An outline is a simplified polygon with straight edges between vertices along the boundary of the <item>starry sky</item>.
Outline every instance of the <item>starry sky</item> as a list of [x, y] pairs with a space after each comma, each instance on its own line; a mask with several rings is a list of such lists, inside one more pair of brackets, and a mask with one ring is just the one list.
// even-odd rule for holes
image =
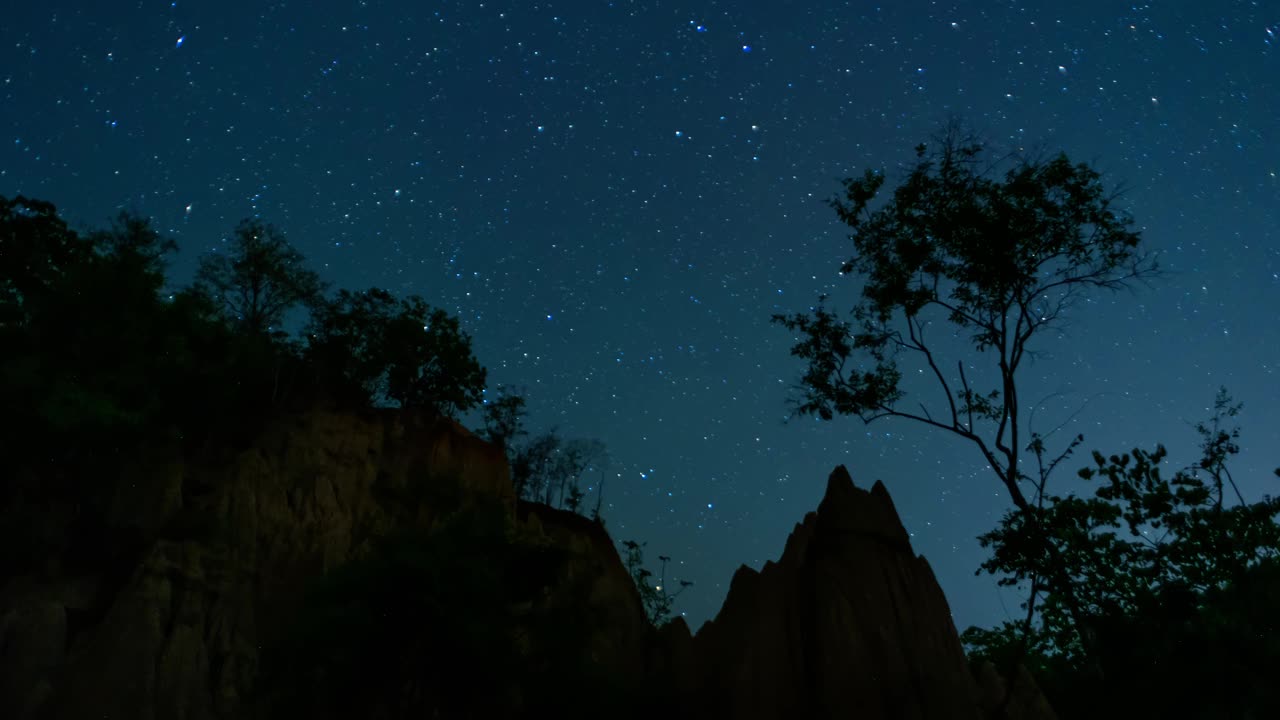
[[[846, 463], [859, 486], [885, 481], [919, 552], [927, 556], [948, 596], [958, 628], [1004, 620], [1020, 600], [974, 572], [984, 555], [973, 538], [993, 526], [1008, 500], [972, 448], [906, 421], [788, 419], [787, 399], [802, 367], [788, 355], [792, 338], [769, 315], [806, 310], [822, 292], [847, 308], [858, 283], [836, 273], [852, 246], [826, 201], [844, 178], [874, 167], [901, 178], [916, 146], [957, 115], [1004, 151], [1064, 150], [1126, 188], [1124, 202], [1168, 274], [1135, 292], [1093, 296], [1056, 335], [1042, 337], [1021, 388], [1041, 432], [1061, 425], [1051, 450], [1078, 432], [1107, 453], [1165, 442], [1175, 467], [1195, 459], [1193, 422], [1205, 418], [1219, 384], [1244, 401], [1242, 451], [1233, 469], [1248, 497], [1278, 492], [1270, 470], [1280, 463], [1280, 1], [874, 2], [567, 0], [561, 2], [197, 1], [46, 2], [14, 4], [0, 24], [0, 193], [50, 199], [75, 228], [100, 227], [122, 207], [138, 210], [181, 243], [170, 273], [177, 286], [189, 281], [199, 254], [218, 248], [241, 217], [273, 221], [335, 286], [416, 293], [460, 316], [492, 381], [525, 387], [535, 428], [600, 439], [609, 447], [604, 514], [614, 538], [647, 541], [649, 556], [670, 555], [673, 575], [696, 583], [677, 603], [695, 628], [719, 609], [734, 568], [777, 558], [790, 529], [819, 501], [832, 466]], [[958, 340], [942, 348], [954, 358], [967, 351]]]

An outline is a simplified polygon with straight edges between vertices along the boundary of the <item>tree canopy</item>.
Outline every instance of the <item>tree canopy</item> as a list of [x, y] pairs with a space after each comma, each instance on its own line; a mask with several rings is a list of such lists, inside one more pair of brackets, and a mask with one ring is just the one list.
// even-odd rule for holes
[[[868, 423], [888, 416], [913, 420], [956, 434], [976, 445], [1018, 505], [1024, 505], [1018, 459], [1025, 437], [1021, 425], [1018, 374], [1037, 336], [1059, 323], [1073, 304], [1091, 290], [1116, 290], [1153, 275], [1157, 268], [1129, 217], [1115, 205], [1098, 172], [1061, 154], [1048, 160], [1019, 159], [1002, 175], [997, 175], [984, 147], [953, 126], [938, 140], [936, 149], [918, 145], [916, 165], [882, 206], [871, 209], [886, 177], [876, 170], [843, 181], [845, 194], [830, 201], [840, 220], [850, 228], [855, 253], [839, 270], [862, 278], [861, 297], [845, 321], [821, 301], [807, 313], [777, 314], [773, 319], [801, 336], [791, 352], [808, 363], [799, 385], [798, 412], [831, 419], [836, 415], [855, 415]], [[940, 321], [968, 334], [977, 359], [990, 363], [999, 374], [995, 388], [973, 386], [962, 359], [952, 373], [927, 330]], [[943, 391], [946, 405], [943, 409], [905, 408], [901, 363], [908, 359], [920, 362]]]
[[211, 445], [236, 444], [282, 413], [309, 410], [338, 394], [358, 408], [387, 401], [405, 408], [430, 408], [447, 414], [465, 411], [478, 403], [486, 376], [457, 320], [416, 297], [400, 300], [385, 292], [340, 294], [335, 304], [316, 312], [330, 354], [312, 353], [277, 326], [289, 309], [314, 310], [323, 283], [277, 230], [259, 221], [241, 222], [229, 253], [203, 258], [193, 288], [164, 292], [167, 255], [177, 247], [146, 218], [130, 211], [117, 215], [105, 229], [79, 232], [68, 227], [51, 203], [20, 197], [0, 199], [0, 387], [0, 447], [10, 468], [0, 484], [0, 564], [17, 569], [67, 551], [111, 553], [113, 532], [101, 526], [114, 491], [110, 477], [145, 452], [193, 452]]
[[68, 270], [88, 256], [90, 247], [58, 217], [55, 206], [50, 203], [20, 196], [10, 199], [0, 196], [0, 328], [10, 329], [27, 324], [31, 318], [31, 302], [52, 291]]
[[406, 408], [430, 408], [450, 418], [479, 404], [487, 373], [472, 354], [470, 337], [461, 330], [458, 319], [430, 306], [418, 295], [399, 300], [383, 289], [373, 288], [360, 293], [341, 289], [334, 300], [317, 304], [308, 333], [309, 354], [335, 371], [344, 380], [361, 388], [366, 403], [390, 402]]
[[526, 407], [527, 401], [523, 395], [514, 392], [500, 385], [494, 399], [485, 401], [483, 409], [484, 427], [478, 430], [483, 437], [505, 449], [517, 442], [519, 438], [529, 434], [524, 427], [524, 419], [527, 414]]
[[144, 426], [165, 401], [160, 395], [168, 362], [162, 351], [171, 340], [178, 308], [163, 306], [156, 296], [163, 279], [163, 256], [176, 248], [173, 241], [160, 235], [145, 218], [126, 212], [119, 214], [109, 229], [82, 235], [68, 228], [50, 203], [20, 197], [10, 200], [0, 197], [0, 236], [4, 239], [0, 258], [0, 331], [6, 351], [0, 363], [6, 406], [16, 410], [15, 427], [9, 438], [20, 446], [61, 430], [93, 428], [106, 439], [121, 429]]
[[303, 255], [287, 242], [282, 232], [274, 226], [257, 219], [245, 219], [235, 228], [227, 253], [211, 253], [200, 258], [194, 289], [209, 298], [222, 316], [236, 327], [250, 334], [264, 334], [280, 325], [289, 311], [296, 307], [314, 302], [324, 290], [324, 284], [315, 272], [305, 267]]
[[148, 274], [157, 282], [157, 290], [165, 272], [165, 255], [178, 251], [177, 243], [171, 238], [161, 235], [153, 226], [149, 219], [135, 212], [121, 211], [111, 222], [108, 229], [91, 232], [88, 237], [89, 243], [102, 255], [127, 266], [127, 270], [133, 270]]
[[[1280, 668], [1280, 642], [1270, 638], [1278, 628], [1272, 613], [1258, 612], [1265, 597], [1280, 597], [1280, 497], [1247, 502], [1236, 486], [1227, 462], [1239, 452], [1239, 429], [1230, 423], [1242, 407], [1220, 388], [1211, 420], [1196, 425], [1201, 441], [1198, 462], [1167, 477], [1161, 471], [1168, 452], [1163, 446], [1110, 456], [1094, 451], [1091, 464], [1077, 474], [1091, 494], [1039, 492], [1031, 514], [1007, 512], [997, 527], [979, 538], [993, 553], [980, 570], [1000, 576], [1000, 585], [1031, 584], [1025, 618], [993, 629], [968, 628], [962, 636], [972, 657], [993, 660], [1006, 670], [1020, 661], [1033, 669], [1062, 716], [1127, 717], [1135, 710], [1182, 717], [1242, 717], [1263, 707], [1280, 708], [1280, 697], [1266, 678]], [[1156, 699], [1161, 688], [1175, 677], [1200, 686], [1211, 675], [1233, 691], [1178, 698], [1176, 704]], [[1066, 558], [1067, 584], [1045, 583], [1054, 573], [1050, 558]], [[1090, 647], [1083, 645], [1069, 606], [1082, 613]], [[1099, 716], [1097, 703], [1111, 708]], [[1056, 551], [1047, 554], [1045, 541]]]

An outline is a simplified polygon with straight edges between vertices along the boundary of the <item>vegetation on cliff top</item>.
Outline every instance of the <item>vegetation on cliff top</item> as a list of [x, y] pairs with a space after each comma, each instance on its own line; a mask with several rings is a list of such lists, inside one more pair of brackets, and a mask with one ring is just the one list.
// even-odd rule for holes
[[[507, 452], [517, 498], [582, 512], [589, 487], [596, 493], [591, 516], [600, 522], [607, 451], [599, 440], [564, 438], [554, 429], [532, 436], [526, 428], [525, 398], [501, 386], [485, 397], [486, 374], [457, 318], [417, 296], [400, 298], [381, 288], [330, 290], [278, 228], [255, 218], [238, 223], [222, 250], [201, 257], [191, 286], [169, 291], [166, 260], [178, 247], [141, 216], [122, 211], [106, 229], [80, 233], [68, 227], [52, 204], [23, 197], [0, 198], [0, 360], [0, 450], [7, 462], [0, 515], [3, 579], [50, 565], [98, 565], [124, 559], [142, 539], [107, 525], [108, 510], [118, 482], [128, 482], [127, 468], [145, 451], [193, 456], [209, 448], [243, 445], [276, 417], [306, 410], [358, 411], [385, 406], [458, 419], [478, 407], [484, 426], [475, 431]], [[293, 336], [283, 328], [286, 321], [303, 331]]]
[[[83, 233], [68, 228], [52, 204], [22, 197], [0, 199], [0, 384], [0, 450], [6, 462], [0, 504], [0, 588], [15, 576], [85, 572], [127, 577], [148, 545], [175, 529], [149, 530], [113, 520], [112, 506], [148, 456], [200, 458], [253, 443], [262, 428], [287, 415], [315, 410], [361, 412], [375, 408], [402, 408], [415, 414], [458, 419], [478, 408], [484, 425], [475, 432], [507, 452], [517, 498], [583, 513], [588, 486], [595, 488], [594, 522], [600, 519], [605, 449], [597, 440], [563, 438], [555, 429], [532, 436], [525, 426], [525, 398], [501, 387], [486, 400], [486, 374], [457, 318], [416, 296], [401, 298], [379, 288], [332, 293], [278, 228], [254, 219], [238, 224], [223, 252], [203, 256], [191, 286], [168, 291], [166, 260], [177, 248], [144, 218], [123, 212], [106, 229]], [[583, 651], [602, 626], [580, 577], [569, 577], [567, 553], [521, 531], [493, 507], [440, 508], [441, 523], [372, 539], [370, 552], [314, 583], [282, 646], [267, 648], [255, 703], [328, 717], [446, 713], [450, 716], [508, 715], [513, 711], [588, 717], [607, 709], [632, 713], [643, 704], [625, 688], [627, 680], [601, 671]], [[285, 323], [304, 329], [295, 336], [284, 330]]]

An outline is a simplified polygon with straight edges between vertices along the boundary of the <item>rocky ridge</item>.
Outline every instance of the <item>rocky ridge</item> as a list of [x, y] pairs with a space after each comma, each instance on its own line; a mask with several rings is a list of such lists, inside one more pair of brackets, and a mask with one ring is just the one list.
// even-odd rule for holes
[[[563, 559], [530, 597], [508, 603], [516, 648], [537, 644], [520, 619], [555, 609], [592, 619], [576, 653], [616, 684], [619, 717], [658, 709], [675, 717], [790, 718], [980, 718], [993, 716], [1002, 681], [988, 669], [980, 683], [969, 673], [947, 603], [926, 560], [916, 555], [883, 484], [861, 491], [841, 466], [832, 473], [821, 506], [797, 525], [778, 561], [737, 571], [721, 612], [693, 635], [679, 618], [656, 632], [647, 625], [637, 592], [603, 526], [570, 513], [515, 501], [503, 452], [450, 421], [385, 411], [360, 416], [312, 412], [274, 423], [248, 447], [195, 461], [172, 457], [140, 463], [133, 481], [120, 486], [111, 522], [140, 536], [137, 551], [118, 567], [77, 570], [54, 566], [42, 573], [10, 578], [0, 591], [0, 716], [20, 719], [102, 717], [208, 720], [262, 716], [255, 685], [262, 676], [264, 653], [281, 643], [306, 599], [308, 585], [367, 555], [381, 536], [406, 529], [429, 531], [467, 507], [486, 507], [501, 515], [521, 544], [554, 549]], [[1032, 720], [1054, 716], [1035, 692], [1010, 706], [1004, 716]], [[366, 716], [398, 717], [395, 702], [385, 702]], [[517, 692], [512, 707], [529, 706]]]

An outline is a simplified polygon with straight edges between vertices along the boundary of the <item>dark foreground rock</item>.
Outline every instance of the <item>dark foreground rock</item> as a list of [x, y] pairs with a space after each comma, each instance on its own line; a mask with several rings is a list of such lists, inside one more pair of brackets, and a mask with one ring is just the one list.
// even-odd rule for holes
[[309, 413], [275, 423], [247, 447], [194, 460], [158, 454], [118, 488], [108, 528], [131, 539], [103, 567], [50, 557], [41, 571], [6, 577], [0, 590], [0, 717], [22, 720], [103, 717], [200, 720], [308, 715], [313, 718], [488, 717], [593, 717], [858, 718], [1052, 718], [1052, 713], [1027, 679], [1020, 679], [1021, 694], [997, 714], [1003, 681], [988, 670], [979, 682], [969, 673], [947, 603], [925, 559], [916, 556], [885, 488], [857, 489], [842, 466], [832, 473], [823, 503], [796, 526], [778, 562], [736, 572], [722, 611], [694, 636], [680, 619], [654, 631], [614, 544], [601, 525], [565, 511], [515, 501], [503, 453], [452, 422], [387, 411], [361, 416]]
[[869, 492], [856, 488], [843, 466], [831, 474], [825, 496], [816, 513], [811, 513], [794, 529], [778, 562], [768, 562], [758, 573], [743, 566], [735, 575], [723, 608], [693, 639], [700, 705], [707, 708], [725, 708], [734, 718], [835, 717], [979, 718], [973, 685], [947, 602], [927, 562], [912, 552], [909, 539], [884, 486], [878, 481]]
[[815, 718], [927, 718], [976, 720], [983, 717], [1050, 718], [1054, 715], [1032, 684], [1024, 686], [1032, 699], [997, 711], [1003, 699], [1003, 684], [978, 685], [970, 672], [946, 600], [927, 561], [912, 552], [908, 535], [884, 486], [877, 481], [869, 491], [856, 488], [843, 465], [831, 474], [824, 500], [793, 531], [778, 562], [767, 562], [759, 572], [743, 566], [736, 572], [722, 610], [691, 638], [665, 637], [674, 661], [668, 675], [690, 717], [718, 716], [748, 719]]

